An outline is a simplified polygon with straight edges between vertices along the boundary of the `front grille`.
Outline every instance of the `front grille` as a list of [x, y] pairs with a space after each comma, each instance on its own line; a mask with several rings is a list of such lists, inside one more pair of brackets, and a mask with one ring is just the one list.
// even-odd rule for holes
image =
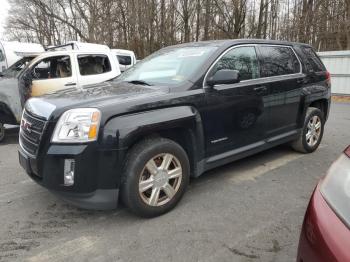
[[42, 135], [44, 131], [46, 125], [46, 121], [38, 118], [38, 117], [33, 116], [25, 110], [24, 109], [23, 115], [21, 120], [19, 140], [20, 140], [20, 145], [24, 151], [28, 153], [33, 156], [37, 155]]

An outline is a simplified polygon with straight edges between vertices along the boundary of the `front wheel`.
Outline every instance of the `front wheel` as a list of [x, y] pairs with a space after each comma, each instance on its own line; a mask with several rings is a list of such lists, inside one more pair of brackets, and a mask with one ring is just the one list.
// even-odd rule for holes
[[2, 142], [4, 140], [5, 136], [5, 129], [4, 124], [0, 123], [0, 142]]
[[292, 144], [293, 149], [299, 152], [306, 153], [311, 153], [317, 149], [322, 139], [324, 130], [324, 126], [325, 122], [323, 113], [317, 108], [309, 107], [307, 111], [303, 128], [299, 138], [295, 141]]
[[131, 211], [140, 216], [145, 217], [153, 217], [158, 216], [167, 212], [174, 208], [184, 194], [189, 181], [190, 171], [189, 161], [186, 153], [182, 147], [173, 141], [165, 138], [154, 138], [147, 139], [139, 143], [132, 148], [128, 155], [124, 170], [121, 188], [121, 196], [124, 203]]

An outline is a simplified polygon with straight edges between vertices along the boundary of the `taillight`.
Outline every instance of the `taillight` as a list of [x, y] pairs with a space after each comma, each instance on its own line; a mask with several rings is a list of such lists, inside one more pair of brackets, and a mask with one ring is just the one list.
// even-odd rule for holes
[[350, 159], [350, 146], [348, 146], [344, 151], [345, 155], [347, 155]]

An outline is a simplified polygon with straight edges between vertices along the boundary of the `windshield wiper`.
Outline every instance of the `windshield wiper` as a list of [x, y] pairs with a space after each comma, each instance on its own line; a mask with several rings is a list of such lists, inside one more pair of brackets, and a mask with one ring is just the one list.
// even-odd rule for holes
[[151, 84], [146, 82], [147, 81], [139, 80], [132, 80], [127, 82], [133, 84], [138, 85], [142, 85], [153, 86]]

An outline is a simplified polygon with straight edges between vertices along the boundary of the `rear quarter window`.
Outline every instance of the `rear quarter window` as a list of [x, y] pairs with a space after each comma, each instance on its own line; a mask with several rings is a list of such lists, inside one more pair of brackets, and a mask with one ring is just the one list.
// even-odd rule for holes
[[124, 65], [131, 65], [132, 61], [131, 60], [131, 56], [123, 55], [117, 55], [117, 57], [119, 64]]
[[311, 47], [301, 47], [302, 53], [303, 51], [304, 57], [305, 67], [308, 72], [319, 72], [326, 71], [326, 70], [322, 62], [315, 52]]
[[278, 46], [260, 46], [259, 48], [260, 52], [261, 74], [262, 77], [268, 77], [300, 73], [300, 64], [294, 52], [290, 47]]

